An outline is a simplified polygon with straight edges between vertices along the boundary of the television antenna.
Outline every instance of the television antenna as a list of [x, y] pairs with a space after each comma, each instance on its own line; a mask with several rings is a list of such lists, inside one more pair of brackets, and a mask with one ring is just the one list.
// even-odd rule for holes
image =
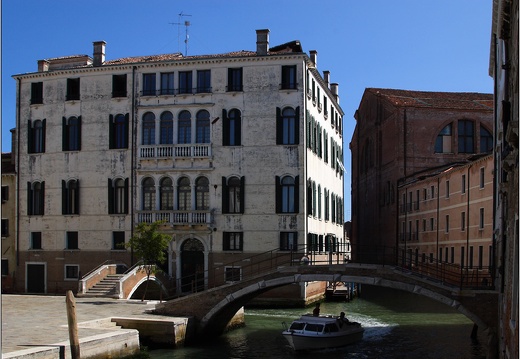
[[180, 26], [183, 25], [185, 26], [185, 41], [184, 39], [185, 47], [185, 56], [187, 56], [188, 52], [188, 43], [189, 41], [188, 28], [191, 24], [190, 21], [186, 21], [182, 22], [182, 17], [190, 17], [193, 15], [185, 14], [182, 12], [178, 14], [178, 22], [176, 23], [171, 23], [169, 24], [176, 25], [177, 25], [178, 29], [178, 51], [180, 48]]

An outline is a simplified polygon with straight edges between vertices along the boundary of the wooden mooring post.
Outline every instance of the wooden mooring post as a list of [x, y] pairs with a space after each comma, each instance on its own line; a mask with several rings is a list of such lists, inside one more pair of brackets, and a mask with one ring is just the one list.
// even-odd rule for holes
[[80, 359], [80, 349], [78, 333], [76, 313], [76, 308], [75, 299], [73, 294], [71, 290], [68, 290], [66, 296], [66, 303], [68, 323], [69, 338], [70, 342], [71, 356], [72, 359]]

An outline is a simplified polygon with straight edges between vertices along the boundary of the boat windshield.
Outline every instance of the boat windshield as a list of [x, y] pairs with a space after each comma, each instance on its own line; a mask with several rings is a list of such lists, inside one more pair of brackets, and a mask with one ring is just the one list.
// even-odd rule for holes
[[305, 325], [305, 323], [301, 322], [293, 322], [290, 327], [290, 330], [303, 330], [303, 329]]
[[323, 325], [321, 324], [307, 323], [305, 329], [307, 331], [318, 332], [322, 332], [323, 330]]

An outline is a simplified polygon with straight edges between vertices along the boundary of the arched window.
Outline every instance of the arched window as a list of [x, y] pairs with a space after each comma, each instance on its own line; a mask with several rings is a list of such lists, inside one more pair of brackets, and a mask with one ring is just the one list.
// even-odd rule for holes
[[493, 139], [491, 133], [481, 125], [480, 128], [480, 153], [487, 153], [492, 152], [493, 148]]
[[81, 128], [81, 119], [73, 116], [66, 120], [64, 117], [64, 124], [63, 122], [64, 127], [63, 132], [63, 150], [68, 151], [76, 151], [80, 150]]
[[242, 213], [241, 206], [242, 195], [241, 190], [241, 182], [240, 178], [236, 177], [231, 177], [227, 182], [227, 187], [229, 195], [228, 194], [229, 202], [229, 213]]
[[44, 152], [44, 146], [43, 148], [44, 138], [44, 128], [43, 123], [41, 120], [37, 120], [34, 122], [33, 137], [33, 152], [36, 153], [40, 153]]
[[180, 112], [178, 119], [178, 143], [181, 144], [187, 144], [191, 143], [191, 116], [190, 112], [184, 110]]
[[182, 177], [178, 180], [177, 193], [178, 210], [184, 211], [191, 210], [191, 191], [190, 180], [186, 177]]
[[458, 120], [458, 153], [474, 153], [474, 140], [475, 136], [474, 129], [474, 122], [470, 120]]
[[296, 114], [293, 108], [285, 108], [282, 112], [282, 143], [290, 145], [291, 144], [296, 144], [296, 135], [297, 137], [296, 128]]
[[168, 178], [163, 178], [160, 183], [160, 210], [173, 210], [173, 183], [171, 179], [167, 177]]
[[79, 214], [79, 180], [71, 180], [67, 182], [62, 181], [62, 214]]
[[283, 213], [295, 213], [295, 182], [293, 177], [286, 176], [281, 179], [282, 201], [282, 207], [281, 209]]
[[173, 142], [173, 115], [170, 111], [166, 111], [161, 114], [160, 121], [160, 144], [172, 144]]
[[153, 179], [149, 177], [143, 180], [143, 188], [142, 192], [143, 196], [142, 201], [143, 205], [142, 206], [143, 210], [155, 210], [155, 183]]
[[128, 124], [126, 115], [119, 114], [115, 116], [114, 125], [114, 148], [120, 149], [128, 148], [127, 135], [127, 128]]
[[44, 194], [45, 182], [36, 182], [32, 183], [28, 182], [28, 206], [27, 211], [28, 209], [27, 215], [44, 215]]
[[209, 208], [209, 180], [205, 177], [201, 177], [196, 180], [195, 196], [196, 194], [196, 210], [208, 210]]
[[202, 110], [197, 113], [196, 118], [196, 143], [210, 143], [210, 116], [209, 112], [205, 110]]
[[435, 144], [435, 153], [451, 153], [452, 151], [452, 125], [451, 123], [447, 125], [438, 133]]
[[155, 116], [152, 112], [148, 112], [143, 115], [142, 132], [142, 144], [145, 145], [154, 145], [155, 143]]
[[241, 145], [241, 112], [237, 109], [233, 109], [226, 113], [226, 110], [223, 110], [223, 146], [237, 146]]

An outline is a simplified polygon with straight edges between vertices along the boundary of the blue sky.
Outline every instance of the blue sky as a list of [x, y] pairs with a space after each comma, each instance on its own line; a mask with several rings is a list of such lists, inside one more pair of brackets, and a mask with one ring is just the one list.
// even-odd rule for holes
[[344, 112], [345, 196], [345, 220], [350, 219], [350, 155], [349, 144], [355, 125], [354, 115], [365, 88], [372, 87], [432, 91], [493, 93], [493, 82], [488, 73], [492, 0], [265, 0], [92, 0], [88, 1], [66, 0], [3, 0], [1, 9], [2, 135], [2, 152], [9, 152], [11, 148], [10, 129], [15, 127], [16, 87], [12, 75], [36, 71], [39, 59], [81, 54], [92, 55], [92, 41], [106, 40], [106, 59], [177, 52], [185, 52], [185, 27], [175, 24], [189, 21], [188, 55], [209, 54], [240, 50], [256, 50], [256, 29], [270, 28], [270, 46], [294, 40], [300, 40], [304, 51], [318, 50], [318, 71], [330, 70], [331, 81], [339, 84], [340, 104]]

